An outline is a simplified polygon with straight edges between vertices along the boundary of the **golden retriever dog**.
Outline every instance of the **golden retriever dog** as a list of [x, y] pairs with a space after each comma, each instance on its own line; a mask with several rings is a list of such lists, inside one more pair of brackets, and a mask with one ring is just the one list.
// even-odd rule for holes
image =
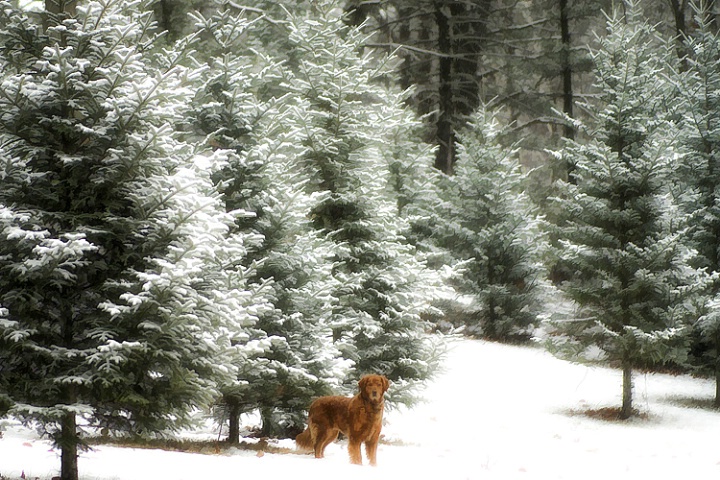
[[325, 448], [336, 439], [340, 431], [349, 439], [348, 449], [351, 463], [362, 465], [361, 444], [365, 442], [366, 452], [370, 465], [376, 465], [377, 446], [382, 426], [382, 419], [384, 408], [384, 393], [389, 389], [389, 383], [386, 377], [379, 375], [365, 375], [359, 381], [359, 393], [353, 397], [331, 396], [321, 397], [312, 402], [309, 411], [307, 429], [296, 437], [296, 444], [301, 449], [314, 452], [316, 458], [323, 458]]

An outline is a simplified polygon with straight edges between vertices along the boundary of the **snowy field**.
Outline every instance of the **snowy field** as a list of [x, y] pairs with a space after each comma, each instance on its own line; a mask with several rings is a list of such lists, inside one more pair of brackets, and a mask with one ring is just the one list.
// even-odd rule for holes
[[[99, 446], [78, 460], [82, 480], [104, 480], [325, 479], [555, 479], [720, 478], [720, 413], [693, 407], [697, 400], [708, 403], [715, 389], [711, 382], [685, 377], [637, 374], [635, 381], [636, 406], [647, 416], [624, 423], [595, 420], [576, 413], [580, 410], [619, 406], [621, 377], [618, 371], [574, 365], [556, 359], [541, 349], [506, 346], [479, 341], [461, 340], [451, 343], [444, 371], [426, 390], [427, 402], [412, 410], [391, 412], [386, 415], [385, 442], [379, 446], [377, 467], [349, 465], [344, 442], [331, 445], [322, 461], [303, 455], [234, 451], [218, 455], [193, 454]], [[48, 443], [13, 423], [5, 422], [4, 438], [0, 439], [0, 478], [16, 480], [24, 470], [26, 479], [48, 479], [57, 474], [59, 459]], [[279, 446], [291, 446], [292, 442], [281, 442]]]

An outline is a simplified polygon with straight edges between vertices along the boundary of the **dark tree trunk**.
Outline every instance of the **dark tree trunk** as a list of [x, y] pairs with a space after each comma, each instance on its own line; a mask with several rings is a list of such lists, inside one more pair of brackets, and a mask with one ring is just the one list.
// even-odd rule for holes
[[172, 20], [173, 6], [170, 2], [170, 0], [159, 0], [155, 5], [154, 9], [155, 11], [155, 16], [159, 29], [164, 32], [173, 33], [172, 30], [173, 26], [171, 20]]
[[687, 32], [687, 23], [686, 16], [687, 0], [670, 0], [670, 2], [675, 23], [676, 39], [676, 51], [677, 55], [681, 61], [681, 69], [686, 70], [688, 66], [685, 58], [687, 53], [684, 42]]
[[[560, 19], [562, 50], [563, 53], [562, 58], [563, 67], [562, 71], [563, 89], [563, 111], [568, 117], [573, 118], [574, 114], [574, 99], [572, 77], [571, 52], [571, 38], [569, 20], [569, 13], [568, 0], [560, 0]], [[565, 124], [564, 129], [564, 137], [574, 140], [575, 134], [575, 130], [573, 126], [569, 124]]]
[[455, 115], [454, 110], [453, 87], [453, 71], [450, 9], [442, 2], [436, 2], [435, 7], [435, 17], [438, 29], [438, 42], [439, 64], [438, 75], [439, 87], [438, 91], [439, 99], [438, 103], [439, 115], [436, 125], [436, 139], [438, 147], [435, 163], [435, 167], [447, 174], [452, 174], [455, 154], [455, 129], [453, 123]]
[[[571, 60], [571, 43], [570, 24], [568, 0], [560, 0], [560, 22], [562, 49], [562, 70], [561, 74], [562, 78], [563, 88], [562, 96], [563, 100], [563, 111], [570, 119], [574, 118], [573, 72]], [[573, 140], [575, 137], [575, 127], [566, 121], [563, 128], [563, 137]], [[565, 166], [568, 182], [574, 184], [576, 180], [574, 175], [575, 165], [569, 160]]]
[[633, 413], [632, 406], [633, 401], [632, 368], [630, 362], [624, 361], [622, 366], [623, 374], [623, 380], [622, 405], [620, 413], [620, 419], [627, 419], [631, 417]]
[[[716, 353], [715, 364], [715, 390], [714, 407], [720, 409], [720, 357]], [[714, 336], [714, 348], [717, 353], [720, 347], [720, 333], [716, 333]]]
[[61, 449], [61, 480], [78, 480], [78, 451], [79, 439], [77, 431], [76, 418], [75, 414], [71, 413], [65, 413], [61, 421], [61, 431], [59, 441], [59, 445]]
[[705, 4], [707, 9], [707, 14], [712, 32], [717, 34], [719, 30], [718, 19], [718, 13], [716, 10], [716, 0], [706, 0]]
[[686, 33], [687, 25], [685, 12], [687, 7], [687, 0], [670, 0], [671, 7], [672, 7], [675, 24], [676, 35], [680, 36], [684, 36]]
[[273, 408], [262, 408], [260, 411], [262, 424], [261, 433], [262, 437], [285, 437], [284, 432], [282, 432], [282, 428], [277, 424], [275, 417]]
[[56, 14], [65, 13], [69, 15], [74, 16], [76, 11], [77, 0], [44, 0], [45, 7], [45, 11], [52, 14]]
[[720, 410], [720, 359], [717, 363], [715, 373], [715, 392], [714, 407]]
[[43, 16], [43, 26], [46, 31], [49, 26], [56, 25], [61, 15], [71, 16], [75, 16], [76, 12], [77, 0], [44, 0], [44, 4], [45, 12]]
[[240, 420], [241, 410], [239, 405], [228, 403], [229, 411], [229, 429], [227, 442], [233, 444], [238, 444], [240, 441]]

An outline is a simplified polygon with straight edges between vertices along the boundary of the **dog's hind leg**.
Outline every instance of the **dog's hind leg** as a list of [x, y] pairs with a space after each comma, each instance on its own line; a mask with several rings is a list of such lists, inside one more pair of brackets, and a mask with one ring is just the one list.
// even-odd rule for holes
[[315, 439], [314, 450], [316, 458], [323, 458], [325, 449], [328, 445], [337, 439], [339, 431], [336, 429], [330, 429], [323, 431], [315, 431]]

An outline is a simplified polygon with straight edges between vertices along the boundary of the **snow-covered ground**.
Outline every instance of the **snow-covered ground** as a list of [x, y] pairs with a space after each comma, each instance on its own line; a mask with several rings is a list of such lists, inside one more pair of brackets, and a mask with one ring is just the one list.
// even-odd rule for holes
[[[595, 420], [576, 413], [583, 410], [619, 405], [621, 374], [613, 370], [575, 365], [558, 360], [540, 349], [508, 346], [463, 339], [451, 344], [444, 371], [426, 390], [427, 402], [409, 411], [393, 411], [386, 415], [385, 442], [379, 447], [377, 468], [349, 466], [344, 442], [331, 445], [322, 461], [303, 455], [232, 451], [218, 456], [100, 446], [80, 457], [80, 477], [87, 480], [163, 480], [331, 478], [336, 479], [541, 479], [720, 478], [720, 413], [691, 406], [695, 400], [710, 401], [715, 388], [711, 382], [691, 378], [637, 374], [635, 382], [636, 405], [648, 417], [624, 423]], [[46, 441], [15, 424], [6, 422], [4, 436], [0, 441], [0, 477], [16, 480], [24, 470], [27, 479], [48, 479], [57, 473], [59, 458]]]

